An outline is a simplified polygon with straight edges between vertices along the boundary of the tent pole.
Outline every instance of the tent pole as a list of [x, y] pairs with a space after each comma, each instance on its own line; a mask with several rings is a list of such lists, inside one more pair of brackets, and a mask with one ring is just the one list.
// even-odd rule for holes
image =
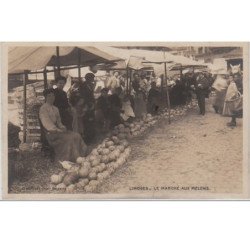
[[170, 114], [171, 116], [170, 107], [170, 102], [169, 91], [167, 81], [167, 71], [166, 62], [164, 62], [164, 68], [165, 76], [165, 80], [167, 95], [168, 112], [169, 124], [171, 123]]
[[78, 50], [78, 78], [80, 84], [81, 78], [81, 52], [79, 47]]
[[126, 93], [129, 94], [129, 70], [127, 66], [126, 71], [126, 77], [127, 75], [126, 79], [127, 77], [126, 82]]
[[60, 59], [59, 46], [56, 46], [56, 60], [57, 66], [56, 64], [57, 68], [57, 76], [60, 76]]
[[43, 72], [44, 82], [44, 89], [47, 89], [48, 87], [47, 74], [46, 66]]
[[26, 103], [27, 95], [26, 86], [28, 83], [28, 71], [26, 70], [24, 71], [23, 80], [23, 143], [26, 143], [27, 139], [27, 101]]
[[130, 79], [129, 84], [129, 94], [131, 94], [132, 86], [132, 69], [130, 69], [129, 72]]

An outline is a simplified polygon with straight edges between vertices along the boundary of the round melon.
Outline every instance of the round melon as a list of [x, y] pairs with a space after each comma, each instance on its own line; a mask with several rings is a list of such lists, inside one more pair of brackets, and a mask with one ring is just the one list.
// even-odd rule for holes
[[101, 152], [102, 155], [108, 155], [110, 152], [111, 151], [107, 148], [104, 148]]
[[56, 189], [61, 190], [65, 190], [66, 189], [66, 185], [63, 183], [61, 183], [57, 185], [56, 188]]
[[129, 144], [127, 140], [122, 140], [120, 144], [124, 146], [125, 148], [128, 147]]
[[114, 142], [112, 141], [107, 141], [105, 144], [107, 148], [114, 145]]
[[73, 184], [69, 184], [71, 185], [67, 186], [66, 191], [68, 193], [73, 193], [75, 190], [76, 186]]
[[89, 183], [90, 186], [97, 187], [99, 183], [97, 180], [91, 180]]
[[124, 133], [120, 133], [119, 132], [118, 137], [120, 140], [125, 139], [126, 139], [126, 134]]
[[66, 186], [70, 186], [68, 185], [73, 184], [79, 179], [79, 177], [76, 173], [72, 172], [73, 173], [69, 173], [64, 177], [63, 182]]
[[86, 167], [82, 167], [80, 168], [78, 173], [80, 177], [84, 178], [88, 177], [88, 175], [90, 171], [90, 169]]
[[61, 178], [63, 179], [67, 173], [66, 171], [62, 171], [58, 174], [63, 177]]
[[89, 180], [96, 180], [97, 178], [97, 174], [94, 172], [89, 173], [89, 177], [88, 175]]
[[106, 169], [106, 165], [103, 163], [101, 163], [101, 164], [97, 166], [97, 167], [99, 171], [97, 172], [102, 172]]
[[116, 147], [115, 146], [111, 146], [108, 148], [110, 151], [110, 152], [114, 151]]
[[76, 160], [77, 165], [78, 164], [82, 164], [85, 160], [85, 158], [83, 157], [78, 157]]
[[51, 176], [51, 182], [52, 184], [56, 184], [56, 185], [62, 182], [63, 178], [63, 176], [54, 174]]
[[105, 155], [104, 154], [101, 158], [100, 162], [105, 164], [106, 163], [110, 162], [109, 161], [109, 156]]
[[124, 152], [125, 148], [124, 145], [118, 145], [117, 148], [120, 152]]
[[100, 161], [100, 158], [98, 158], [94, 159], [91, 163], [91, 166], [94, 167], [98, 165], [99, 165]]
[[81, 179], [77, 182], [76, 187], [79, 188], [84, 188], [89, 182], [90, 181], [86, 178], [82, 179]]
[[91, 167], [91, 163], [88, 161], [86, 161], [82, 163], [82, 167], [90, 168]]

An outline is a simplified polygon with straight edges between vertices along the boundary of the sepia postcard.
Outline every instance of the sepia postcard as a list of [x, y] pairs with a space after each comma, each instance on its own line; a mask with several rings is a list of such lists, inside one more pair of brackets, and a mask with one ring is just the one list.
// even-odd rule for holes
[[34, 43], [12, 42], [2, 42], [1, 47], [1, 71], [2, 163], [2, 199], [7, 200], [145, 200], [163, 199], [168, 200], [245, 200], [249, 198], [249, 44], [245, 42], [77, 42], [38, 42]]

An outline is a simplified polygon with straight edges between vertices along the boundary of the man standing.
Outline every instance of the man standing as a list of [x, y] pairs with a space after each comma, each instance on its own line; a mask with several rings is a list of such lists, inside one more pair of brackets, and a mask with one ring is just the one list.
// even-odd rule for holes
[[196, 80], [192, 86], [194, 89], [197, 97], [199, 109], [200, 109], [200, 113], [201, 115], [205, 115], [205, 99], [208, 95], [209, 87], [209, 83], [207, 79], [202, 72], [200, 72], [197, 77]]
[[120, 87], [119, 73], [117, 70], [112, 77], [110, 77], [107, 83], [107, 89], [108, 87], [111, 91], [119, 87]]
[[72, 123], [73, 119], [71, 113], [71, 109], [68, 101], [67, 94], [63, 89], [66, 83], [66, 78], [62, 76], [60, 76], [56, 78], [56, 84], [57, 88], [54, 91], [55, 99], [54, 106], [56, 106], [58, 108], [62, 123], [67, 129], [72, 131]]
[[139, 73], [134, 73], [133, 76], [132, 87], [135, 92], [138, 92], [140, 89], [140, 80], [141, 80], [138, 74]]
[[85, 76], [85, 82], [80, 84], [79, 91], [80, 95], [84, 100], [86, 111], [85, 115], [83, 117], [84, 137], [86, 143], [91, 143], [93, 140], [95, 136], [95, 106], [94, 89], [95, 85], [94, 84], [95, 75], [92, 73], [87, 73]]

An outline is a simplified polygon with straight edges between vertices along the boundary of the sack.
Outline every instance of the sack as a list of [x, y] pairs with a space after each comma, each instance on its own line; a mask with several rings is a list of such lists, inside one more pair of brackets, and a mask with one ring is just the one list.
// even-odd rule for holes
[[225, 101], [225, 103], [223, 111], [223, 116], [234, 116], [238, 118], [242, 118], [243, 114], [243, 97], [239, 92], [238, 94], [235, 98], [231, 100]]

